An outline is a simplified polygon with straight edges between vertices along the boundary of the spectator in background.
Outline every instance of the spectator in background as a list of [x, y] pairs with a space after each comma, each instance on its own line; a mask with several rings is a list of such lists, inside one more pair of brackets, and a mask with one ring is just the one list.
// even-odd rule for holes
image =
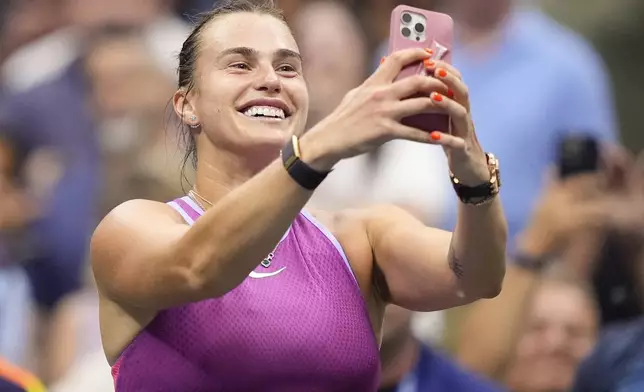
[[[605, 315], [614, 315], [616, 305], [608, 302], [595, 303], [594, 298], [604, 296], [604, 285], [597, 285], [597, 279], [605, 280], [604, 271], [624, 268], [629, 282], [621, 282], [633, 288], [633, 292], [627, 292], [629, 302], [637, 302], [637, 310], [632, 311], [630, 318], [642, 314], [644, 256], [644, 154], [637, 164], [627, 161], [623, 154], [610, 149], [604, 164], [605, 169], [598, 173], [582, 174], [565, 179], [554, 179], [541, 199], [529, 225], [519, 237], [515, 263], [508, 267], [503, 292], [495, 300], [478, 302], [468, 308], [457, 345], [457, 356], [468, 368], [505, 382], [509, 388], [519, 391], [567, 391], [571, 386], [578, 366], [593, 346], [601, 314], [604, 322], [612, 320]], [[634, 346], [639, 338], [639, 326], [634, 325], [614, 329], [624, 333], [619, 339], [615, 333], [607, 335], [590, 361], [584, 367], [578, 381], [581, 391], [606, 391], [618, 389], [582, 389], [592, 383], [596, 387], [609, 385], [633, 372], [630, 380], [637, 380], [639, 345], [637, 350], [629, 351], [627, 345]], [[606, 259], [601, 249], [608, 235], [637, 244], [626, 259]], [[565, 270], [567, 276], [539, 273], [553, 257], [556, 262], [550, 268]], [[570, 249], [579, 246], [590, 249], [584, 260]], [[588, 229], [594, 231], [593, 242], [586, 242]], [[596, 378], [589, 378], [592, 371]], [[603, 366], [605, 371], [597, 371]]]
[[[103, 173], [99, 203], [99, 215], [103, 216], [123, 201], [138, 198], [147, 198], [163, 201], [173, 199], [182, 193], [179, 184], [180, 155], [178, 150], [174, 153], [166, 146], [172, 142], [172, 134], [163, 132], [163, 114], [167, 98], [174, 90], [173, 84], [154, 59], [139, 31], [135, 29], [108, 29], [95, 38], [85, 61], [85, 68], [89, 83], [92, 87], [88, 101], [92, 103], [92, 111], [97, 128], [101, 164]], [[47, 354], [47, 378], [50, 383], [62, 382], [66, 386], [69, 372], [75, 373], [82, 368], [89, 372], [88, 358], [93, 358], [99, 353], [109, 381], [109, 367], [102, 353], [99, 327], [98, 306], [98, 297], [91, 273], [87, 270], [82, 289], [63, 298], [52, 318], [48, 350], [43, 349]], [[87, 390], [98, 391], [97, 386]]]
[[[547, 167], [553, 162], [557, 143], [564, 134], [578, 132], [591, 133], [603, 140], [615, 140], [616, 130], [612, 96], [608, 78], [601, 61], [595, 52], [582, 38], [559, 25], [534, 7], [532, 1], [506, 0], [445, 0], [436, 9], [450, 14], [455, 20], [454, 64], [462, 71], [463, 77], [470, 86], [473, 118], [479, 130], [479, 140], [495, 152], [504, 166], [504, 194], [502, 199], [508, 219], [511, 239], [523, 229], [542, 186], [542, 178]], [[445, 221], [446, 227], [451, 228], [455, 223], [455, 205], [446, 208]], [[513, 97], [500, 108], [495, 97]], [[374, 60], [375, 65], [386, 51], [386, 42]]]
[[[5, 102], [0, 120], [5, 126], [4, 138], [25, 152], [28, 158], [39, 156], [47, 158], [34, 161], [41, 163], [31, 171], [38, 180], [33, 181], [32, 187], [41, 187], [41, 183], [59, 177], [59, 182], [49, 185], [50, 193], [40, 192], [43, 215], [33, 227], [38, 248], [36, 257], [25, 265], [31, 279], [35, 297], [41, 311], [39, 347], [46, 347], [44, 340], [47, 335], [47, 319], [62, 298], [82, 287], [82, 273], [85, 263], [87, 242], [96, 222], [105, 211], [100, 205], [105, 202], [109, 205], [131, 195], [117, 195], [117, 200], [99, 199], [101, 183], [117, 168], [111, 167], [109, 171], [101, 170], [104, 148], [111, 153], [139, 137], [145, 134], [138, 126], [152, 128], [156, 125], [144, 120], [153, 117], [157, 121], [154, 136], [148, 132], [147, 137], [161, 139], [162, 113], [170, 84], [162, 64], [147, 50], [145, 30], [134, 27], [103, 28], [84, 38], [88, 50], [75, 61], [57, 78], [26, 92], [9, 96]], [[145, 151], [130, 152], [129, 157], [141, 155], [137, 166], [129, 159], [128, 173], [134, 176], [144, 173], [146, 178], [156, 171], [142, 158], [159, 149], [159, 143], [151, 143], [147, 138]], [[133, 121], [109, 121], [116, 119], [134, 120], [134, 128], [126, 126]], [[153, 181], [166, 190], [165, 181]], [[59, 176], [51, 175], [52, 168], [58, 168]], [[120, 190], [125, 181], [118, 181]]]
[[[64, 12], [60, 6], [60, 0], [34, 0], [30, 1], [10, 0], [2, 0], [3, 24], [0, 36], [0, 84], [5, 84], [9, 89], [14, 91], [28, 88], [58, 72], [68, 64], [64, 43], [60, 44], [66, 38], [57, 33], [64, 24]], [[41, 60], [36, 62], [29, 61], [35, 59]]]
[[19, 366], [31, 366], [29, 359], [32, 337], [31, 291], [29, 281], [20, 265], [23, 260], [25, 244], [22, 234], [25, 224], [31, 220], [35, 212], [26, 194], [20, 191], [16, 178], [22, 167], [21, 158], [5, 145], [0, 144], [0, 356]]
[[[590, 133], [602, 140], [614, 140], [616, 136], [616, 124], [613, 99], [607, 74], [599, 57], [586, 42], [529, 5], [525, 6], [517, 0], [451, 0], [445, 2], [445, 8], [456, 20], [456, 46], [454, 62], [470, 85], [474, 120], [481, 131], [479, 137], [482, 143], [491, 144], [508, 170], [504, 175], [506, 187], [503, 199], [511, 236], [515, 235], [524, 228], [542, 185], [543, 175], [555, 157], [557, 143], [563, 135], [573, 132]], [[494, 104], [496, 95], [512, 97], [500, 111]], [[450, 222], [454, 222], [455, 215], [451, 213]], [[520, 145], [523, 152], [517, 155]]]
[[174, 90], [173, 79], [168, 77], [154, 57], [154, 53], [146, 43], [145, 36], [135, 28], [110, 31], [94, 42], [85, 62], [85, 67], [91, 89], [92, 110], [98, 132], [104, 183], [102, 187], [100, 216], [104, 216], [113, 208], [125, 201], [135, 198], [148, 198], [156, 200], [171, 200], [183, 193], [178, 187], [180, 176], [181, 158], [179, 149], [167, 146], [177, 146], [177, 132], [163, 132], [165, 127], [174, 125], [164, 123], [164, 112], [168, 103], [167, 98]]
[[595, 345], [599, 322], [598, 315], [591, 291], [577, 281], [555, 276], [543, 278], [534, 289], [527, 310], [525, 319], [520, 327], [514, 351], [510, 356], [501, 378], [508, 389], [517, 392], [565, 392], [569, 391], [581, 361], [589, 354]]
[[6, 27], [6, 46], [14, 48], [0, 69], [0, 83], [4, 83], [9, 91], [22, 92], [59, 78], [82, 54], [84, 46], [83, 38], [93, 30], [104, 25], [123, 25], [141, 27], [145, 32], [147, 43], [167, 74], [173, 77], [176, 67], [176, 56], [183, 41], [189, 32], [189, 27], [172, 13], [171, 0], [138, 0], [134, 2], [127, 0], [39, 0], [26, 2], [17, 1]]
[[394, 305], [390, 305], [386, 308], [383, 329], [383, 338], [380, 351], [380, 355], [382, 367], [380, 392], [415, 392], [436, 391], [489, 392], [500, 391], [501, 388], [479, 376], [463, 369], [445, 356], [434, 351], [417, 340], [413, 335], [411, 328], [412, 312]]
[[612, 326], [606, 330], [593, 353], [582, 365], [578, 373], [573, 392], [639, 392], [644, 390], [644, 317], [637, 320]]

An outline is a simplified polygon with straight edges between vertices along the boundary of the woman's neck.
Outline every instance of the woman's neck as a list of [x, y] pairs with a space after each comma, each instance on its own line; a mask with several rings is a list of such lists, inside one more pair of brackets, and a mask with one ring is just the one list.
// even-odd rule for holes
[[219, 200], [254, 176], [279, 157], [279, 150], [268, 153], [266, 151], [260, 152], [250, 153], [243, 155], [220, 149], [217, 149], [212, 146], [204, 146], [198, 155], [197, 166], [195, 177], [195, 188], [199, 194], [209, 202], [214, 203]]

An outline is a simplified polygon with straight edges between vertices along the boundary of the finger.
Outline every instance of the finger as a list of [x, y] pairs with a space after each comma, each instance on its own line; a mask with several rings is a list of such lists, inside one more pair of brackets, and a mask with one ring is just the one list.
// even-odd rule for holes
[[433, 91], [437, 91], [447, 95], [448, 88], [443, 81], [430, 77], [418, 75], [415, 75], [395, 82], [390, 87], [392, 94], [398, 99], [404, 99], [419, 95], [424, 95], [428, 97]]
[[394, 114], [396, 120], [400, 120], [404, 118], [418, 114], [427, 112], [433, 109], [438, 112], [439, 110], [433, 100], [429, 97], [419, 97], [415, 98], [411, 98], [407, 99], [397, 102], [392, 106]]
[[388, 124], [388, 128], [390, 131], [393, 139], [407, 140], [412, 141], [428, 144], [435, 144], [431, 138], [428, 132], [423, 130], [405, 125], [397, 121], [393, 120]]
[[395, 121], [390, 127], [396, 139], [415, 141], [427, 144], [440, 145], [448, 148], [457, 149], [465, 149], [465, 141], [461, 139], [448, 134], [436, 131], [429, 133], [423, 130], [405, 125]]
[[464, 107], [468, 111], [470, 110], [469, 93], [468, 89], [464, 82], [457, 76], [443, 67], [437, 67], [434, 72], [434, 76], [445, 84], [448, 89], [447, 96], [453, 99]]
[[466, 144], [463, 138], [446, 133], [438, 131], [430, 131], [430, 137], [432, 141], [432, 144], [435, 144], [451, 150], [465, 150]]
[[442, 68], [456, 77], [457, 79], [462, 80], [462, 75], [458, 69], [452, 65], [444, 61], [438, 60], [429, 60], [424, 62], [426, 69], [432, 73], [438, 68]]
[[385, 58], [380, 67], [367, 79], [367, 83], [391, 83], [405, 67], [414, 63], [423, 61], [431, 56], [427, 49], [413, 48], [398, 51]]
[[433, 92], [430, 96], [436, 107], [440, 109], [444, 113], [450, 116], [453, 126], [453, 136], [466, 137], [466, 135], [461, 133], [470, 129], [469, 118], [469, 114], [466, 108], [462, 105], [454, 100], [447, 97], [437, 92]]

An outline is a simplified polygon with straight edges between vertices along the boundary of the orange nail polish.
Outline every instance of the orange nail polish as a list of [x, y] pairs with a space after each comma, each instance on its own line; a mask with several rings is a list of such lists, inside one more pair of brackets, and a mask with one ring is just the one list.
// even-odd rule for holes
[[437, 102], [441, 102], [443, 100], [443, 96], [441, 94], [434, 92], [431, 95], [431, 99]]
[[435, 66], [435, 62], [429, 59], [425, 59], [424, 62], [424, 66], [427, 68], [431, 68]]
[[447, 72], [443, 69], [439, 69], [437, 72], [439, 76], [443, 78], [447, 76]]
[[383, 64], [385, 62], [386, 58], [387, 57], [382, 57], [380, 61], [380, 64]]
[[450, 89], [448, 89], [447, 94], [448, 97], [450, 98], [454, 98], [454, 96], [455, 96], [453, 91]]
[[433, 54], [433, 50], [428, 48], [425, 49], [425, 50], [428, 54], [432, 55]]
[[437, 141], [441, 139], [441, 133], [438, 131], [434, 131], [430, 133], [430, 136], [432, 140]]

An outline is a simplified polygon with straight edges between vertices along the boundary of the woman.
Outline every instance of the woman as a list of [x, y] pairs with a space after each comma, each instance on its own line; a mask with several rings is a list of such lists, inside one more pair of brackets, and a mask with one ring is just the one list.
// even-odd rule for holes
[[[393, 303], [409, 309], [426, 311], [447, 308], [498, 295], [503, 278], [506, 225], [496, 192], [497, 171], [477, 143], [467, 108], [467, 91], [456, 70], [441, 62], [431, 62], [427, 50], [409, 50], [394, 54], [363, 85], [352, 91], [335, 111], [304, 135], [308, 97], [297, 46], [277, 8], [244, 1], [225, 2], [208, 14], [187, 39], [180, 54], [179, 87], [172, 100], [177, 114], [188, 127], [196, 150], [196, 184], [190, 195], [167, 204], [143, 200], [125, 202], [106, 216], [93, 235], [91, 250], [94, 271], [101, 298], [100, 309], [104, 350], [114, 368], [116, 391], [365, 391], [378, 389], [378, 343], [385, 304]], [[339, 160], [366, 152], [392, 139], [404, 139], [444, 146], [463, 201], [455, 234], [428, 228], [401, 210], [389, 206], [332, 215], [302, 211], [316, 187]], [[430, 109], [439, 109], [453, 117], [453, 135], [425, 132], [402, 125], [398, 119]], [[393, 83], [403, 66], [425, 60], [439, 78], [420, 76]], [[425, 97], [400, 100], [420, 93]]]

